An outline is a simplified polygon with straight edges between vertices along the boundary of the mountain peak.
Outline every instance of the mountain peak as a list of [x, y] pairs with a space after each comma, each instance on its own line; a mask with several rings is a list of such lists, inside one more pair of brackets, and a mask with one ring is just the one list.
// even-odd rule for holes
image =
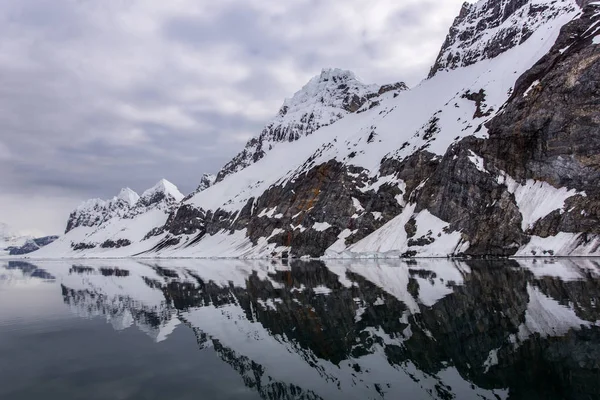
[[355, 80], [360, 81], [352, 71], [340, 69], [341, 68], [323, 68], [320, 74], [312, 78], [311, 81], [325, 82], [342, 83], [351, 80]]
[[122, 200], [129, 204], [130, 206], [135, 204], [139, 199], [140, 197], [136, 192], [129, 188], [123, 188], [118, 195], [117, 198]]
[[337, 68], [325, 68], [291, 97], [285, 100], [277, 115], [267, 124], [259, 136], [253, 138], [248, 141], [244, 150], [222, 168], [215, 181], [220, 182], [226, 176], [241, 170], [263, 158], [267, 151], [271, 151], [278, 142], [292, 142], [309, 135], [321, 128], [332, 124], [352, 113], [361, 112], [379, 105], [382, 96], [396, 96], [400, 92], [409, 88], [402, 82], [382, 86], [375, 84], [365, 84], [360, 81], [353, 72]]
[[165, 179], [161, 179], [151, 188], [147, 190], [143, 193], [141, 197], [147, 199], [152, 197], [158, 193], [166, 195], [170, 195], [172, 197], [177, 201], [181, 201], [184, 196], [178, 189], [174, 184]]

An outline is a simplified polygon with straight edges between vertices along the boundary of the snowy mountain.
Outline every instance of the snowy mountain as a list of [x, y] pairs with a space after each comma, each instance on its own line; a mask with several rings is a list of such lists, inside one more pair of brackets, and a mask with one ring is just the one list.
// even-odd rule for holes
[[206, 173], [204, 174], [203, 174], [200, 180], [200, 183], [195, 191], [185, 197], [184, 200], [186, 200], [192, 197], [196, 194], [202, 191], [207, 189], [211, 186], [215, 184], [216, 180], [216, 175]]
[[221, 181], [227, 176], [241, 170], [263, 158], [267, 152], [273, 150], [277, 143], [286, 142], [292, 142], [313, 133], [322, 127], [331, 125], [349, 114], [363, 111], [378, 106], [383, 100], [397, 95], [408, 88], [403, 82], [381, 86], [363, 84], [352, 72], [339, 69], [323, 69], [320, 75], [314, 77], [299, 91], [291, 98], [286, 100], [277, 115], [266, 126], [259, 136], [251, 139], [246, 145], [244, 150], [222, 168], [218, 174], [216, 181]]
[[41, 255], [48, 257], [59, 256], [68, 256], [92, 251], [111, 255], [118, 254], [131, 255], [131, 252], [147, 250], [149, 241], [155, 235], [160, 233], [168, 217], [178, 206], [184, 196], [175, 185], [162, 178], [156, 185], [139, 195], [129, 188], [122, 189], [118, 195], [109, 200], [93, 199], [83, 203], [72, 212], [69, 218], [65, 235], [55, 242], [52, 247], [36, 252], [36, 256]]
[[0, 256], [16, 256], [31, 253], [49, 244], [58, 239], [58, 236], [47, 236], [38, 238], [28, 235], [24, 235], [15, 230], [5, 223], [0, 223]]
[[[600, 100], [596, 84], [600, 71], [600, 4], [570, 0], [484, 0], [464, 7], [451, 29], [429, 78], [410, 91], [402, 84], [381, 87], [361, 84], [349, 71], [325, 70], [285, 103], [280, 112], [246, 148], [220, 171], [213, 185], [211, 178], [189, 197], [176, 196], [164, 207], [149, 207], [142, 200], [137, 212], [104, 206], [92, 209], [83, 221], [101, 221], [92, 244], [88, 230], [69, 232], [63, 240], [34, 254], [47, 257], [74, 256], [229, 257], [316, 257], [521, 256], [582, 255], [600, 254], [600, 167], [597, 156], [600, 146], [597, 112]], [[98, 249], [102, 239], [125, 238], [122, 232], [137, 232], [127, 237], [129, 244], [119, 249]], [[155, 210], [161, 217], [146, 217]]]
[[119, 194], [111, 199], [106, 201], [99, 199], [92, 199], [83, 203], [70, 214], [65, 234], [77, 227], [82, 226], [92, 227], [103, 223], [115, 217], [123, 217], [132, 206], [140, 199], [139, 195], [129, 188], [123, 188]]

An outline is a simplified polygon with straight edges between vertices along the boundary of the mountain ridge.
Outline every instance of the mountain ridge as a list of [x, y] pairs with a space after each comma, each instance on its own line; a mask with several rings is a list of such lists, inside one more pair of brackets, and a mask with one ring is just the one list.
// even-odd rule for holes
[[380, 103], [375, 100], [387, 93], [393, 95], [408, 89], [405, 83], [401, 82], [383, 85], [365, 84], [360, 81], [353, 72], [336, 68], [324, 68], [319, 75], [314, 76], [307, 84], [290, 98], [285, 100], [277, 115], [267, 124], [259, 136], [253, 138], [248, 141], [243, 151], [237, 155], [220, 170], [216, 178], [216, 182], [220, 182], [228, 175], [237, 172], [258, 161], [279, 142], [291, 142], [311, 134], [322, 127], [331, 125], [348, 114], [359, 112], [366, 107], [375, 107]]
[[[305, 97], [313, 101], [321, 83], [339, 90], [330, 98], [346, 115], [313, 131], [264, 131], [238, 164], [237, 157], [211, 183], [171, 205], [151, 226], [132, 221], [122, 229], [139, 231], [134, 241], [115, 230], [89, 234], [82, 231], [37, 254], [175, 257], [349, 257], [506, 256], [519, 255], [538, 256], [599, 254], [597, 200], [587, 188], [598, 182], [598, 168], [593, 153], [595, 146], [584, 152], [583, 139], [595, 138], [593, 111], [598, 101], [593, 84], [598, 62], [593, 29], [600, 14], [594, 2], [587, 5], [583, 14], [574, 1], [522, 1], [486, 0], [463, 8], [440, 53], [455, 45], [466, 20], [477, 18], [484, 23], [463, 41], [456, 63], [433, 65], [436, 72], [412, 90], [392, 85], [392, 91], [381, 88], [361, 105], [343, 100], [358, 95], [339, 86], [356, 81], [355, 75], [343, 70], [325, 70], [305, 86], [316, 90], [302, 90], [296, 99], [299, 105]], [[568, 98], [574, 87], [586, 94], [586, 103], [577, 108], [553, 96], [554, 92]], [[102, 239], [131, 241], [116, 252], [97, 250]], [[493, 42], [502, 42], [501, 51], [469, 53], [473, 48], [485, 50]], [[287, 100], [276, 118], [286, 118], [294, 111]], [[508, 33], [528, 28], [526, 41]], [[529, 133], [515, 139], [504, 127]], [[589, 181], [585, 187], [572, 180], [572, 171], [578, 171], [578, 181]], [[264, 143], [276, 145], [277, 151], [261, 150]], [[366, 93], [375, 93], [375, 87], [358, 86]], [[529, 118], [518, 109], [531, 109]], [[567, 132], [552, 125], [572, 127]], [[309, 127], [299, 117], [300, 127]], [[579, 146], [574, 152], [567, 144]]]

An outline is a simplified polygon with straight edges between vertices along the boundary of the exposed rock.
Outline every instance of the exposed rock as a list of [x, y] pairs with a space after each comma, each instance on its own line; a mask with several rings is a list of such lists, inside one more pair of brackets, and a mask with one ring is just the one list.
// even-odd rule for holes
[[[470, 244], [467, 254], [505, 256], [514, 254], [518, 248], [529, 241], [529, 235], [548, 237], [563, 231], [595, 235], [600, 233], [600, 157], [600, 112], [600, 85], [600, 47], [591, 44], [592, 36], [587, 29], [599, 20], [598, 7], [589, 6], [583, 16], [566, 25], [552, 50], [517, 81], [514, 92], [500, 114], [488, 122], [489, 140], [467, 138], [448, 150], [436, 171], [426, 183], [417, 201], [417, 210], [426, 209], [443, 220], [449, 222], [452, 230], [461, 232]], [[504, 172], [523, 184], [528, 180], [544, 181], [557, 188], [563, 187], [576, 189], [586, 194], [568, 200], [565, 210], [557, 210], [538, 222], [532, 231], [523, 232], [521, 213], [505, 183], [498, 179]], [[472, 161], [471, 157], [480, 157], [484, 165], [483, 169]], [[483, 101], [480, 93], [469, 96], [475, 101]]]
[[79, 242], [81, 243], [71, 243], [71, 246], [74, 251], [87, 250], [95, 248], [96, 246], [95, 244], [91, 243]]
[[119, 239], [115, 241], [109, 239], [104, 242], [99, 246], [102, 248], [117, 248], [126, 247], [131, 245], [131, 241], [130, 241], [126, 239]]

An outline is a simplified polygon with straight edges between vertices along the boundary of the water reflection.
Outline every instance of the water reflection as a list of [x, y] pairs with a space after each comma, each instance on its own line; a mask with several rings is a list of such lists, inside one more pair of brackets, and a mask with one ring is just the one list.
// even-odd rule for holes
[[9, 262], [0, 268], [0, 279], [14, 283], [16, 270], [22, 282], [52, 279], [60, 286], [64, 303], [79, 316], [105, 318], [117, 331], [135, 326], [158, 342], [166, 340], [179, 324], [193, 330], [199, 348], [212, 351], [241, 376], [245, 384], [266, 399], [390, 398], [489, 399], [505, 398], [594, 399], [600, 392], [600, 266], [596, 260], [455, 261], [439, 260], [380, 262], [292, 262], [286, 265], [264, 261], [127, 261], [35, 262]]

